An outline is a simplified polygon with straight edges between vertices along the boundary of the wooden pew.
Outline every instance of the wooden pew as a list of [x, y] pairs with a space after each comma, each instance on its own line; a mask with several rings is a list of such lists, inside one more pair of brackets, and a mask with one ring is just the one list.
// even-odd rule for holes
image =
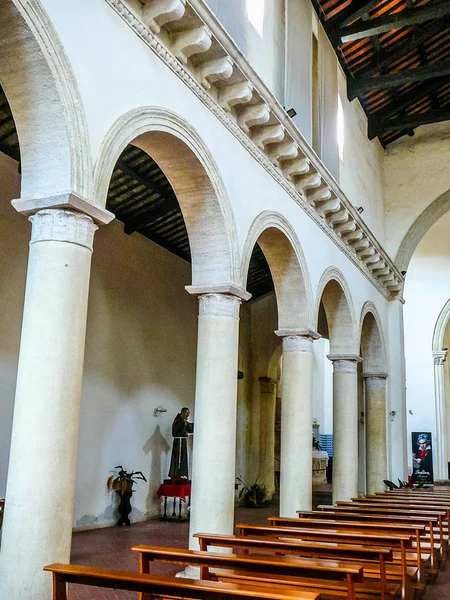
[[255, 600], [319, 600], [321, 594], [309, 591], [302, 591], [280, 586], [272, 586], [272, 589], [264, 589], [258, 586], [229, 584], [221, 582], [193, 580], [164, 576], [158, 576], [132, 572], [65, 564], [53, 564], [43, 568], [53, 574], [53, 600], [68, 600], [67, 585], [69, 583], [131, 591], [151, 595], [184, 599], [187, 598], [199, 600], [233, 600], [237, 598], [245, 598]]
[[241, 524], [237, 524], [236, 528], [241, 536], [261, 536], [270, 537], [274, 539], [298, 539], [303, 540], [329, 543], [330, 539], [337, 543], [346, 543], [388, 547], [400, 550], [400, 562], [402, 569], [402, 598], [408, 598], [410, 594], [410, 581], [408, 575], [406, 550], [412, 548], [412, 535], [397, 533], [384, 534], [372, 531], [363, 533], [352, 531], [316, 530], [309, 528], [262, 526]]
[[[294, 541], [277, 540], [266, 538], [251, 538], [247, 536], [240, 536], [198, 533], [193, 535], [199, 540], [200, 549], [206, 551], [211, 547], [223, 547], [244, 552], [268, 552], [276, 554], [317, 557], [344, 560], [352, 560], [363, 563], [364, 575], [378, 574], [380, 581], [381, 598], [385, 599], [388, 595], [395, 596], [400, 588], [398, 584], [387, 583], [386, 571], [393, 567], [385, 562], [393, 560], [392, 550], [388, 548], [346, 544], [319, 543], [304, 541]], [[358, 586], [357, 590], [364, 588], [364, 586]]]
[[[331, 509], [355, 512], [356, 513], [364, 513], [391, 515], [395, 516], [402, 515], [415, 517], [420, 516], [426, 516], [431, 519], [436, 518], [438, 519], [440, 534], [440, 553], [445, 561], [445, 541], [442, 523], [442, 518], [446, 517], [445, 511], [416, 510], [416, 507], [401, 506], [397, 504], [390, 506], [385, 503], [353, 502], [344, 502], [338, 501], [335, 506], [321, 505], [317, 508], [328, 510]], [[432, 564], [432, 569], [437, 567], [434, 553], [431, 554]], [[435, 549], [438, 545], [433, 541]], [[430, 531], [430, 537], [434, 533]]]
[[415, 536], [416, 543], [417, 565], [415, 574], [419, 583], [423, 580], [423, 562], [421, 556], [421, 537], [425, 536], [427, 527], [426, 524], [390, 524], [375, 522], [369, 522], [359, 521], [356, 516], [351, 520], [341, 520], [337, 517], [324, 520], [319, 518], [287, 518], [273, 516], [275, 517], [268, 517], [270, 524], [279, 527], [312, 527], [315, 529], [323, 529], [344, 531], [356, 531], [365, 532], [374, 531], [387, 534], [390, 533], [401, 532]]
[[332, 506], [328, 507], [320, 505], [321, 510], [317, 511], [296, 511], [300, 519], [306, 518], [325, 519], [323, 520], [335, 519], [352, 522], [357, 521], [378, 524], [384, 523], [388, 524], [415, 525], [425, 525], [427, 530], [430, 534], [430, 553], [421, 546], [423, 562], [428, 562], [431, 558], [431, 552], [439, 550], [440, 535], [439, 522], [438, 517], [410, 516], [402, 514], [395, 515], [387, 513], [359, 511], [358, 507], [351, 505], [347, 507], [340, 506], [336, 507]]
[[155, 561], [183, 564], [200, 567], [200, 578], [209, 580], [211, 576], [210, 569], [227, 569], [236, 572], [246, 572], [261, 576], [278, 576], [281, 581], [292, 580], [298, 588], [302, 588], [304, 584], [318, 588], [314, 591], [329, 589], [328, 581], [337, 582], [346, 581], [348, 600], [355, 600], [355, 583], [364, 581], [363, 568], [359, 563], [335, 560], [305, 557], [298, 557], [294, 558], [282, 556], [225, 554], [201, 551], [185, 550], [178, 548], [167, 548], [138, 545], [131, 549], [139, 554], [140, 572], [149, 574], [150, 562]]

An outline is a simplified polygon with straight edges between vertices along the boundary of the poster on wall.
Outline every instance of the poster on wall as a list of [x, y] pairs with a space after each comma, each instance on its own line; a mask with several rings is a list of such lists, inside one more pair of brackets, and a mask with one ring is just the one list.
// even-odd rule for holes
[[433, 468], [432, 449], [431, 432], [412, 432], [412, 447], [413, 465], [412, 482], [415, 484], [433, 484]]

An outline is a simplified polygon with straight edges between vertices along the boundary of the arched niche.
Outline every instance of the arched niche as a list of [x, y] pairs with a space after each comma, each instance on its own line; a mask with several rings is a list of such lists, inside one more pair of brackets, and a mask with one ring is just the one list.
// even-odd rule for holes
[[386, 373], [387, 369], [386, 362], [386, 352], [383, 331], [380, 317], [375, 307], [372, 303], [368, 302], [363, 306], [360, 322], [360, 352], [363, 359], [363, 371], [366, 373]]
[[278, 311], [278, 330], [307, 330], [313, 328], [312, 294], [310, 281], [306, 263], [298, 238], [287, 220], [280, 214], [268, 211], [259, 215], [252, 224], [244, 246], [242, 265], [242, 287], [245, 288], [251, 255], [255, 244], [259, 245], [268, 263], [274, 284]]
[[232, 291], [239, 281], [239, 264], [235, 224], [224, 185], [217, 167], [208, 150], [194, 129], [176, 114], [158, 107], [140, 107], [129, 112], [119, 118], [110, 129], [101, 146], [94, 170], [94, 187], [96, 200], [104, 207], [106, 203], [108, 187], [114, 167], [121, 153], [128, 144], [136, 145], [152, 157], [169, 181], [177, 197], [186, 225], [192, 257], [192, 280], [193, 292], [208, 289], [226, 292]]

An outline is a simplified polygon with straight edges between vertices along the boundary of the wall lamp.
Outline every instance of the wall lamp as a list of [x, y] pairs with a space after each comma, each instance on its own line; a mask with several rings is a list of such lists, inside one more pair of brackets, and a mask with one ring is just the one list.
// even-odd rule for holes
[[297, 114], [296, 110], [293, 108], [286, 109], [285, 107], [285, 110], [288, 116], [291, 118], [295, 117]]
[[360, 206], [356, 207], [355, 208], [359, 214], [363, 213], [364, 211], [364, 207]]
[[162, 413], [167, 412], [167, 409], [163, 408], [161, 405], [154, 409], [154, 417], [157, 417], [159, 413]]
[[391, 420], [392, 421], [393, 421], [396, 414], [396, 411], [395, 410], [391, 410], [389, 414], [390, 414]]

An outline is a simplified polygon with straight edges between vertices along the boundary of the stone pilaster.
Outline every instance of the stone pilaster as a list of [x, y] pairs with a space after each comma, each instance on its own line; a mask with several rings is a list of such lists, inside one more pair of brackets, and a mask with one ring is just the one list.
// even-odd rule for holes
[[386, 385], [387, 373], [381, 373], [375, 374], [369, 373], [364, 373], [366, 414], [365, 422], [366, 426], [366, 475], [367, 493], [371, 494], [385, 490], [383, 482], [387, 477], [387, 433], [386, 410]]
[[344, 354], [340, 355], [336, 354], [327, 356], [333, 362], [333, 502], [340, 500], [346, 501], [353, 497], [357, 496], [358, 490], [358, 409], [357, 386], [357, 368], [362, 359], [356, 355]]
[[448, 452], [447, 429], [447, 417], [445, 387], [445, 363], [447, 358], [448, 350], [441, 350], [439, 351], [433, 351], [435, 399], [436, 415], [436, 429], [437, 451], [437, 473], [435, 476], [436, 479], [448, 479]]
[[275, 489], [274, 464], [275, 436], [275, 425], [276, 395], [277, 387], [276, 382], [268, 378], [259, 378], [260, 390], [260, 428], [259, 451], [259, 468], [258, 481], [266, 486], [268, 492], [268, 496], [271, 497]]
[[313, 362], [312, 345], [314, 340], [321, 336], [312, 331], [295, 330], [293, 331], [279, 331], [275, 332], [283, 338], [283, 357], [282, 370], [283, 390], [281, 412], [280, 492], [280, 515], [286, 517], [296, 517], [296, 510], [311, 510], [312, 502], [312, 378]]

